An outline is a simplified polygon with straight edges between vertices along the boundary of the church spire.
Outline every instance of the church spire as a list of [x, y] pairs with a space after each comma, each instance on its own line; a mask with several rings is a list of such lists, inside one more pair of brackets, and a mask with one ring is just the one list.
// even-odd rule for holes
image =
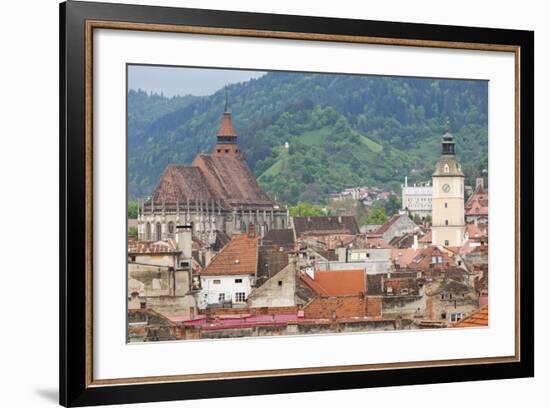
[[227, 113], [229, 114], [230, 113], [229, 111], [228, 98], [228, 94], [226, 89], [225, 94], [225, 99], [224, 114]]
[[241, 154], [241, 153], [237, 145], [237, 133], [233, 127], [227, 92], [225, 94], [224, 109], [220, 126], [217, 135], [217, 142], [213, 152], [215, 154]]

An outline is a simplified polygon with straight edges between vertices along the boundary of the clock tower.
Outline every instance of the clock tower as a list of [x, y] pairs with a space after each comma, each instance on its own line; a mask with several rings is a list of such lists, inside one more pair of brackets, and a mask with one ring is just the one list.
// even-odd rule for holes
[[436, 166], [433, 176], [432, 211], [432, 244], [444, 246], [462, 246], [464, 241], [465, 229], [464, 204], [464, 176], [460, 164], [456, 161], [455, 154], [455, 145], [453, 137], [450, 133], [446, 133], [443, 137], [442, 144], [442, 155]]

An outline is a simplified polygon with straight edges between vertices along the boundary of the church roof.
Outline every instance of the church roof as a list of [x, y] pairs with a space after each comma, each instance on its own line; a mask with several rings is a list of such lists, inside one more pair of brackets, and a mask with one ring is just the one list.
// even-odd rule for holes
[[224, 112], [220, 126], [219, 130], [218, 131], [217, 136], [232, 136], [236, 138], [237, 134], [232, 124], [231, 115], [229, 112]]
[[251, 171], [244, 160], [233, 156], [219, 156], [213, 155], [199, 154], [193, 162], [193, 166], [200, 169], [214, 195], [232, 205], [248, 205], [271, 206], [275, 204], [271, 199], [260, 187]]
[[223, 207], [232, 206], [273, 206], [274, 202], [270, 198], [259, 186], [254, 176], [244, 161], [237, 157], [230, 156], [198, 155], [191, 166], [169, 165], [165, 170], [152, 196], [155, 203], [174, 203], [178, 201], [182, 206], [189, 200], [192, 204], [196, 200], [204, 202], [215, 202]]
[[205, 201], [219, 199], [215, 192], [210, 188], [204, 175], [199, 168], [190, 166], [170, 165], [164, 171], [156, 188], [153, 193], [152, 197], [155, 203], [164, 201], [170, 203], [178, 201], [183, 204], [188, 200], [192, 201], [197, 200]]

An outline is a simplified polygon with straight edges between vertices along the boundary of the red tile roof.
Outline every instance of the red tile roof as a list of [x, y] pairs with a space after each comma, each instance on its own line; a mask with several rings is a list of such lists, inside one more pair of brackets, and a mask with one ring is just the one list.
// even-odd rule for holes
[[419, 239], [419, 243], [431, 243], [432, 239], [432, 231], [430, 228], [425, 235], [421, 238]]
[[391, 260], [393, 261], [402, 268], [407, 267], [411, 263], [417, 252], [417, 250], [410, 248], [404, 248], [402, 249], [392, 249], [391, 254]]
[[477, 327], [488, 326], [488, 305], [486, 305], [467, 316], [452, 326], [454, 327]]
[[465, 205], [466, 215], [488, 215], [488, 195], [485, 191], [482, 185], [477, 185], [476, 189], [472, 195], [468, 199]]
[[128, 243], [128, 254], [175, 254], [180, 252], [173, 241], [141, 241], [130, 240]]
[[244, 160], [236, 157], [226, 155], [222, 156], [198, 154], [191, 165], [198, 167], [202, 172], [215, 198], [219, 198], [233, 206], [244, 205], [257, 205], [269, 207], [274, 204], [270, 197], [261, 189], [254, 175]]
[[200, 274], [206, 276], [233, 275], [239, 275], [256, 274], [258, 254], [258, 239], [255, 235], [243, 234], [239, 234], [232, 237], [230, 242], [215, 256], [211, 262]]
[[232, 124], [231, 116], [229, 112], [224, 112], [220, 126], [220, 127], [217, 134], [219, 136], [232, 136], [236, 138], [237, 134]]
[[307, 274], [302, 274], [302, 278], [304, 282], [320, 295], [332, 296], [357, 295], [361, 293], [366, 294], [366, 277], [364, 269], [357, 269], [355, 270], [323, 271], [316, 271], [313, 280]]

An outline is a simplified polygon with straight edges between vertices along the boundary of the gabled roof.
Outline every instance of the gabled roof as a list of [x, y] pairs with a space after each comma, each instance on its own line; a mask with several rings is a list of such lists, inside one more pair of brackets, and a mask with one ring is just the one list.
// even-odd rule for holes
[[465, 205], [466, 215], [488, 215], [488, 195], [480, 183], [476, 188], [474, 192], [468, 199]]
[[406, 233], [400, 236], [396, 236], [389, 241], [389, 245], [392, 247], [397, 248], [411, 248], [414, 244], [414, 237], [416, 233], [412, 232], [414, 233]]
[[234, 235], [229, 243], [213, 258], [211, 262], [200, 274], [206, 276], [237, 275], [256, 275], [258, 254], [258, 238], [253, 234], [242, 234]]
[[391, 254], [391, 260], [402, 268], [407, 267], [412, 261], [415, 256], [416, 256], [417, 250], [410, 248], [402, 248], [400, 249], [392, 249]]
[[175, 165], [169, 165], [165, 170], [152, 196], [156, 204], [163, 201], [170, 203], [174, 203], [178, 201], [182, 207], [186, 204], [187, 200], [199, 200], [203, 201], [216, 200], [220, 198], [209, 186], [206, 179], [200, 169], [196, 167]]
[[274, 203], [266, 193], [262, 191], [255, 178], [244, 160], [237, 157], [224, 155], [220, 156], [214, 155], [198, 154], [192, 164], [201, 170], [208, 184], [211, 191], [218, 197], [232, 205], [259, 205], [272, 206]]
[[156, 254], [176, 254], [180, 252], [176, 247], [175, 243], [171, 240], [167, 241], [141, 241], [129, 240], [128, 243], [128, 254], [130, 255], [139, 254], [143, 255]]
[[355, 217], [351, 216], [327, 216], [305, 217], [299, 216], [293, 218], [295, 233], [296, 231], [296, 237], [300, 237], [305, 234], [318, 235], [342, 234], [355, 235], [359, 234], [359, 229]]
[[262, 244], [267, 246], [271, 245], [279, 247], [293, 247], [295, 243], [294, 235], [294, 231], [291, 229], [270, 229], [265, 235], [263, 239]]
[[194, 159], [192, 166], [169, 165], [165, 170], [152, 196], [155, 203], [179, 203], [182, 209], [189, 202], [194, 206], [196, 201], [206, 203], [210, 207], [214, 204], [223, 208], [243, 206], [273, 207], [274, 203], [270, 198], [260, 187], [245, 161], [238, 157], [227, 155], [221, 156], [201, 154]]
[[400, 219], [405, 216], [410, 222], [410, 223], [414, 223], [413, 222], [407, 214], [394, 214], [383, 224], [375, 231], [374, 231], [372, 235], [381, 235], [383, 234]]
[[466, 215], [488, 215], [488, 204], [484, 205], [483, 204], [481, 200], [474, 200], [467, 206], [466, 207]]
[[486, 305], [467, 316], [452, 326], [454, 327], [475, 327], [488, 326], [488, 305]]

